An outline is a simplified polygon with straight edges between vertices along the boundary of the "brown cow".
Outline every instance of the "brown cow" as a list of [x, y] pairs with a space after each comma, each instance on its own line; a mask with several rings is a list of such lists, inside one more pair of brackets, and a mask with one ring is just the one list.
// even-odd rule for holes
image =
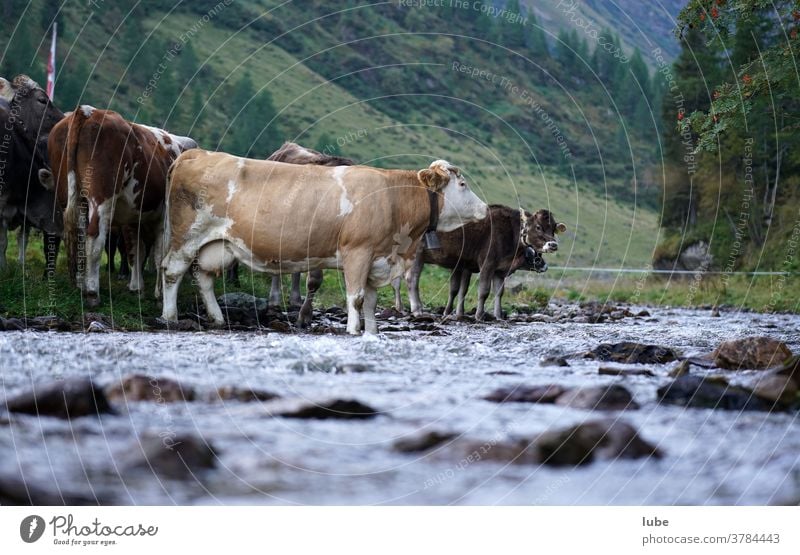
[[343, 269], [347, 293], [348, 316], [347, 331], [353, 335], [360, 331], [360, 314], [363, 308], [366, 333], [376, 333], [377, 289], [404, 273], [423, 233], [431, 226], [440, 231], [451, 231], [465, 223], [486, 217], [487, 207], [467, 186], [458, 168], [440, 159], [421, 171], [386, 170], [362, 166], [323, 167], [246, 159], [222, 153], [213, 153], [197, 149], [182, 154], [171, 168], [168, 207], [169, 250], [163, 260], [163, 320], [174, 321], [177, 317], [177, 290], [183, 276], [196, 259], [197, 265], [196, 279], [210, 319], [217, 325], [225, 323], [213, 290], [213, 277], [236, 260], [259, 272], [276, 273], [325, 269]]
[[[328, 155], [292, 142], [285, 142], [282, 146], [267, 158], [267, 160], [300, 165], [313, 165], [333, 167], [340, 166], [352, 166], [356, 164], [353, 160], [339, 156]], [[313, 270], [308, 273], [306, 283], [306, 296], [298, 316], [298, 325], [302, 326], [311, 320], [313, 305], [313, 298], [323, 282], [323, 270]], [[280, 305], [282, 300], [281, 289], [281, 280], [279, 274], [272, 277], [269, 303], [273, 305]], [[300, 290], [300, 273], [292, 273], [291, 287], [289, 300], [290, 304], [299, 305], [301, 301]]]
[[[459, 297], [455, 315], [460, 318], [464, 313], [464, 302], [472, 273], [479, 273], [479, 285], [476, 319], [483, 319], [485, 302], [492, 286], [495, 294], [494, 316], [499, 319], [503, 318], [501, 305], [506, 277], [521, 268], [542, 272], [548, 268], [539, 254], [556, 252], [558, 245], [556, 234], [566, 232], [566, 225], [558, 222], [549, 210], [540, 210], [533, 214], [529, 212], [500, 205], [491, 205], [487, 219], [470, 223], [451, 232], [438, 234], [442, 248], [433, 250], [418, 249], [414, 264], [406, 275], [408, 283], [412, 314], [421, 314], [422, 308], [419, 293], [419, 277], [425, 263], [432, 263], [452, 270], [450, 281], [450, 292], [444, 316], [451, 314], [455, 296]], [[397, 302], [399, 282], [395, 288]]]
[[42, 170], [39, 175], [42, 183], [54, 189], [58, 202], [64, 211], [65, 242], [69, 259], [71, 275], [82, 289], [88, 306], [99, 304], [99, 282], [100, 260], [110, 227], [128, 228], [126, 235], [134, 237], [133, 244], [127, 246], [134, 253], [129, 289], [134, 292], [143, 290], [142, 274], [145, 252], [145, 241], [153, 241], [156, 261], [160, 259], [161, 247], [158, 233], [163, 215], [168, 167], [182, 151], [198, 146], [192, 139], [173, 135], [159, 129], [129, 122], [115, 112], [83, 105], [53, 128], [48, 141], [48, 148], [52, 171]]

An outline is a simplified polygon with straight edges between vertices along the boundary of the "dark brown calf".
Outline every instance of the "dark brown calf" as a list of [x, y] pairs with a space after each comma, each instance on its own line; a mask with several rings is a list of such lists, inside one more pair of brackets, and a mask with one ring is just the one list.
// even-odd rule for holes
[[[419, 296], [419, 278], [425, 263], [432, 263], [452, 270], [448, 303], [445, 309], [445, 316], [451, 313], [454, 300], [457, 295], [456, 317], [462, 317], [464, 313], [464, 301], [472, 273], [479, 273], [479, 286], [476, 319], [483, 319], [485, 302], [493, 285], [495, 294], [494, 317], [502, 318], [501, 302], [506, 278], [520, 268], [543, 272], [548, 268], [539, 255], [556, 251], [559, 245], [555, 234], [567, 231], [564, 223], [558, 223], [550, 211], [541, 209], [534, 214], [500, 205], [491, 205], [488, 217], [447, 233], [438, 233], [441, 248], [434, 250], [419, 249], [413, 265], [406, 274], [412, 313], [421, 314], [422, 306]], [[399, 298], [399, 283], [395, 285], [396, 298]]]

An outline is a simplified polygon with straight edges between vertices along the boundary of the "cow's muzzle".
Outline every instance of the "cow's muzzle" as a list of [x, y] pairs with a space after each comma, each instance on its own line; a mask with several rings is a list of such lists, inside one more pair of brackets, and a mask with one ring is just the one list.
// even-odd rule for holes
[[556, 241], [549, 241], [547, 242], [546, 242], [542, 249], [543, 254], [544, 253], [553, 253], [557, 251], [558, 249], [558, 242]]
[[548, 267], [543, 257], [531, 246], [526, 246], [524, 254], [526, 267], [528, 270], [540, 273], [547, 271]]

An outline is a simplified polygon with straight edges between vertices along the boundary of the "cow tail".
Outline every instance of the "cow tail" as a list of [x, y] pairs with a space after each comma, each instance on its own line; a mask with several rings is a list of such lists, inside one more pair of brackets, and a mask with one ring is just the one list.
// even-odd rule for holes
[[69, 126], [66, 144], [68, 189], [66, 207], [63, 214], [64, 228], [64, 242], [67, 253], [70, 278], [74, 282], [78, 282], [79, 264], [79, 253], [81, 249], [85, 249], [86, 227], [88, 215], [88, 202], [85, 194], [81, 194], [82, 186], [77, 165], [77, 150], [81, 128], [87, 119], [82, 110], [79, 106], [73, 113]]

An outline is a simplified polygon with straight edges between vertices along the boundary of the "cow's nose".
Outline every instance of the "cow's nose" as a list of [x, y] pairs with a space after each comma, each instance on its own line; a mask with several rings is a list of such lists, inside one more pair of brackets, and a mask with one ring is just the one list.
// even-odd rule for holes
[[552, 253], [557, 251], [558, 249], [558, 243], [555, 241], [548, 241], [544, 246], [542, 250], [546, 253]]

